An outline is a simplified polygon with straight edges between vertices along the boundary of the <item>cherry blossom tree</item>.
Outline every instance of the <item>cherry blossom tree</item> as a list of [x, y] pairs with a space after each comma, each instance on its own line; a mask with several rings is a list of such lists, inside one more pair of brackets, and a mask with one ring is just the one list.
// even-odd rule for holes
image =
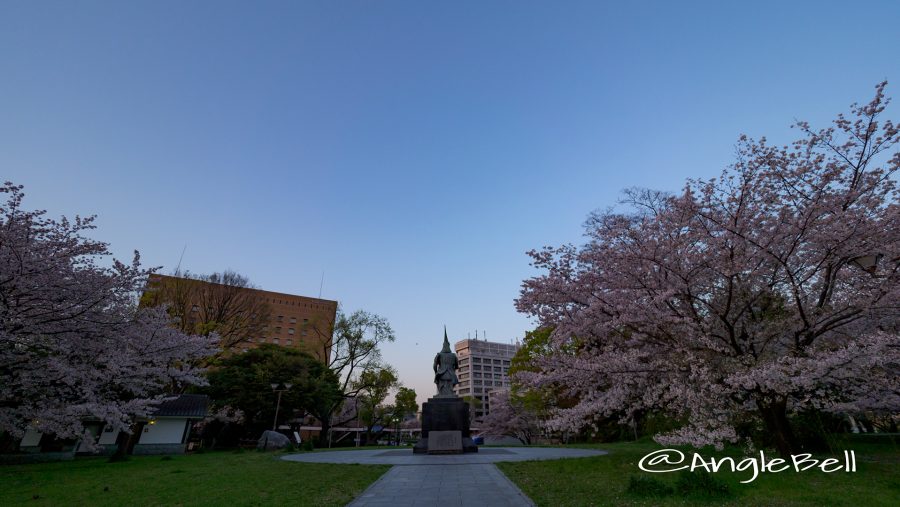
[[537, 411], [530, 407], [523, 397], [515, 394], [508, 389], [491, 392], [490, 401], [490, 412], [484, 417], [480, 426], [482, 434], [492, 436], [507, 436], [515, 438], [526, 445], [530, 445], [535, 437], [540, 434], [542, 421]]
[[135, 417], [146, 416], [173, 383], [202, 384], [201, 371], [188, 366], [191, 361], [214, 352], [215, 337], [188, 336], [172, 327], [164, 308], [137, 308], [137, 297], [151, 271], [141, 268], [137, 252], [130, 265], [114, 260], [106, 267], [99, 262], [110, 255], [106, 244], [83, 235], [94, 228], [94, 217], [56, 220], [47, 218], [44, 211], [24, 211], [22, 187], [6, 182], [0, 189], [9, 198], [0, 205], [0, 431], [20, 438], [28, 427], [63, 438], [85, 438], [88, 445], [93, 441], [82, 424], [86, 420], [103, 421], [117, 430], [128, 431]]
[[517, 308], [553, 328], [550, 351], [535, 359], [536, 367], [517, 375], [520, 382], [533, 388], [566, 386], [562, 395], [578, 401], [571, 406], [555, 408], [548, 422], [552, 429], [578, 429], [592, 426], [599, 418], [617, 414], [624, 422], [640, 411], [661, 410], [685, 422], [680, 429], [655, 437], [662, 443], [716, 444], [737, 440], [735, 421], [749, 417], [762, 421], [779, 453], [788, 454], [798, 447], [787, 416], [795, 410], [811, 409], [847, 412], [900, 409], [898, 374], [900, 362], [900, 207], [895, 176], [900, 164], [898, 126], [880, 117], [889, 102], [880, 83], [870, 103], [851, 106], [851, 116], [838, 115], [832, 127], [814, 131], [805, 121], [796, 124], [803, 137], [788, 147], [740, 137], [736, 162], [714, 180], [689, 180], [678, 195], [636, 189], [625, 193], [628, 212], [595, 212], [586, 222], [587, 243], [580, 247], [569, 245], [530, 252], [534, 265], [546, 274], [524, 281]]

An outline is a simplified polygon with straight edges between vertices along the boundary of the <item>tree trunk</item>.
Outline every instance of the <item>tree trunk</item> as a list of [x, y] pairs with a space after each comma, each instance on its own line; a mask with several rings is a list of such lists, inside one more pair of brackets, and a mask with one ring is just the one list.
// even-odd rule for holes
[[116, 458], [121, 458], [132, 453], [134, 447], [140, 439], [145, 423], [143, 422], [139, 422], [132, 425], [130, 434], [125, 432], [120, 432], [117, 436], [116, 443], [117, 447], [113, 457]]
[[0, 454], [14, 453], [17, 450], [20, 439], [13, 438], [11, 434], [5, 431], [0, 431]]
[[330, 418], [325, 418], [320, 420], [321, 424], [321, 428], [320, 433], [318, 439], [318, 448], [328, 448], [328, 434], [330, 430], [331, 426]]
[[797, 442], [791, 429], [787, 416], [787, 406], [786, 399], [781, 398], [774, 401], [764, 400], [757, 400], [757, 405], [764, 422], [767, 430], [771, 436], [776, 449], [781, 457], [787, 459], [798, 450]]

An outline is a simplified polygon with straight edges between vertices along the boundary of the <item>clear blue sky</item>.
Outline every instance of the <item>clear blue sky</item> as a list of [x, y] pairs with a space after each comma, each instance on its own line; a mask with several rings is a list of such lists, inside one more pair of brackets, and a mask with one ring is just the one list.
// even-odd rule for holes
[[0, 177], [26, 185], [26, 206], [47, 209], [52, 215], [99, 214], [98, 238], [108, 241], [119, 258], [138, 248], [146, 264], [171, 271], [187, 243], [183, 266], [198, 273], [234, 268], [265, 289], [316, 296], [325, 272], [323, 297], [339, 300], [346, 310], [365, 309], [388, 317], [397, 332], [397, 343], [385, 348], [385, 356], [423, 399], [433, 391], [429, 369], [446, 324], [453, 340], [484, 329], [489, 340], [519, 339], [532, 324], [512, 306], [522, 280], [538, 273], [528, 266], [527, 249], [581, 240], [581, 223], [591, 210], [613, 205], [624, 187], [639, 186], [676, 191], [687, 177], [712, 177], [732, 160], [735, 141], [741, 132], [786, 143], [794, 137], [788, 126], [796, 117], [823, 124], [854, 101], [868, 101], [876, 83], [887, 77], [891, 96], [900, 96], [900, 2], [656, 2], [223, 2], [61, 2], [0, 0]]

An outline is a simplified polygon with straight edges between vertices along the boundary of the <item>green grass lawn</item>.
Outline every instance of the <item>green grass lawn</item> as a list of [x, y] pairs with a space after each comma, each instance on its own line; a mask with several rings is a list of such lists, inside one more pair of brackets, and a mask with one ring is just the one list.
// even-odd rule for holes
[[[349, 502], [386, 471], [388, 466], [341, 465], [288, 462], [280, 460], [281, 453], [235, 452], [224, 451], [164, 458], [158, 456], [134, 457], [124, 462], [110, 463], [104, 458], [82, 458], [67, 462], [0, 467], [0, 505], [279, 505], [342, 506]], [[859, 507], [900, 505], [900, 449], [891, 443], [848, 442], [843, 448], [856, 450], [858, 466], [857, 473], [786, 472], [761, 474], [753, 483], [739, 484], [749, 477], [749, 472], [718, 472], [713, 476], [728, 485], [730, 496], [722, 497], [674, 492], [661, 497], [647, 497], [626, 491], [631, 477], [652, 477], [674, 487], [679, 474], [651, 474], [639, 471], [636, 464], [645, 454], [662, 447], [648, 441], [579, 446], [608, 450], [610, 455], [589, 458], [509, 463], [497, 463], [501, 470], [539, 505], [553, 506], [690, 505], [816, 506], [841, 505]], [[738, 450], [718, 454], [703, 449], [703, 457], [727, 455], [741, 457]], [[688, 455], [694, 449], [680, 448]]]
[[[636, 466], [645, 454], [663, 447], [649, 441], [577, 446], [607, 450], [610, 454], [606, 456], [566, 460], [498, 463], [498, 467], [540, 506], [657, 506], [694, 505], [811, 506], [895, 507], [900, 505], [900, 449], [890, 441], [879, 444], [851, 441], [840, 448], [856, 451], [857, 473], [823, 473], [819, 471], [763, 473], [753, 483], [739, 484], [753, 475], [749, 472], [718, 472], [712, 475], [728, 485], [730, 496], [671, 493], [664, 496], [650, 497], [626, 491], [632, 476], [653, 477], [674, 488], [678, 479], [678, 473], [645, 473]], [[716, 453], [704, 450], [699, 453], [707, 459], [713, 455], [741, 457], [739, 450]], [[696, 450], [682, 447], [687, 457]], [[773, 453], [767, 453], [767, 457], [778, 457]]]
[[79, 458], [74, 461], [0, 467], [0, 506], [26, 505], [88, 505], [92, 506], [159, 505], [266, 505], [344, 506], [387, 470], [388, 466], [341, 465], [289, 462], [280, 460], [281, 453], [263, 453], [252, 451], [237, 453], [224, 451], [171, 457], [147, 456], [132, 457], [126, 462], [110, 463], [104, 458]]

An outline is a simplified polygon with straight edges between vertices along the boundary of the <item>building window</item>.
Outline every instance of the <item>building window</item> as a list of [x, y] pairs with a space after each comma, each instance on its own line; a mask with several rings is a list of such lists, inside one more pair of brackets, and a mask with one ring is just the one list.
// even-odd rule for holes
[[284, 316], [280, 315], [276, 317], [278, 322], [282, 322], [283, 321], [283, 317]]
[[293, 343], [292, 339], [287, 339], [286, 342], [286, 344], [290, 346], [291, 345], [293, 345]]
[[283, 328], [280, 327], [276, 327], [275, 330], [276, 333], [281, 333], [281, 329]]
[[279, 344], [279, 339], [277, 338], [273, 338], [272, 341], [275, 344]]
[[293, 335], [295, 333], [295, 329], [293, 328], [289, 328], [288, 330], [288, 334], [291, 335]]
[[292, 323], [292, 324], [297, 322], [297, 318], [295, 317], [291, 317], [290, 319], [290, 323]]
[[301, 330], [301, 336], [307, 336], [307, 332], [304, 328], [304, 330]]

